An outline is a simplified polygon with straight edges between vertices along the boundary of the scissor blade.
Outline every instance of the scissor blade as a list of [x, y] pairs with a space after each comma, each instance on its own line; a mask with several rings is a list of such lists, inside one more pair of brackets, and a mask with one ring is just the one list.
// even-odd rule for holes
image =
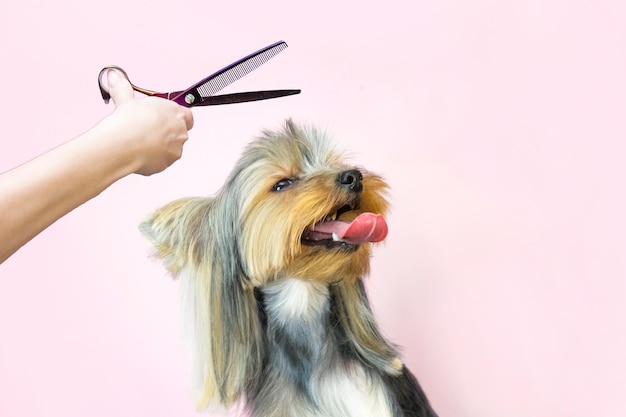
[[195, 106], [204, 106], [239, 103], [269, 99], [282, 97], [292, 95], [298, 94], [302, 91], [298, 89], [292, 90], [276, 90], [260, 91], [236, 93], [207, 97]]
[[192, 106], [197, 105], [204, 99], [213, 95], [227, 86], [248, 74], [287, 48], [287, 44], [283, 41], [279, 41], [247, 56], [235, 62], [207, 77], [171, 99], [184, 106]]

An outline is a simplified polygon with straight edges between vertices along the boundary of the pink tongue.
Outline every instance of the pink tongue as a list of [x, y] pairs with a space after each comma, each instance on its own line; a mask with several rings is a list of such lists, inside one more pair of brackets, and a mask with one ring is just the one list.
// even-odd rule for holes
[[362, 213], [350, 223], [338, 221], [329, 221], [318, 224], [314, 227], [314, 231], [324, 233], [335, 234], [338, 239], [353, 244], [360, 244], [368, 242], [380, 242], [386, 238], [388, 231], [388, 227], [383, 216], [372, 213]]

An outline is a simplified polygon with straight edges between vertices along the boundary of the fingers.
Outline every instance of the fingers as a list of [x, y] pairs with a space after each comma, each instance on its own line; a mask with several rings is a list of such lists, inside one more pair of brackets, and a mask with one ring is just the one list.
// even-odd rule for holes
[[112, 69], [107, 72], [107, 77], [109, 93], [117, 108], [121, 103], [134, 99], [134, 93], [129, 81], [116, 70]]
[[[108, 92], [116, 107], [123, 103], [134, 99], [134, 91], [128, 79], [117, 70], [112, 68], [107, 71], [106, 76], [107, 76]], [[187, 130], [192, 130], [194, 123], [193, 114], [189, 108], [176, 105], [180, 111], [179, 115], [184, 122]]]
[[182, 117], [185, 123], [187, 130], [191, 130], [192, 129], [194, 125], [194, 121], [193, 114], [190, 109], [183, 107], [181, 107], [183, 111], [182, 112]]

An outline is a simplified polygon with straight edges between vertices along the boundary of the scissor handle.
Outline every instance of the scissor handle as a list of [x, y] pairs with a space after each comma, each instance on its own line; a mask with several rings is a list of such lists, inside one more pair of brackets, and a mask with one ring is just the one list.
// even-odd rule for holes
[[101, 70], [98, 76], [98, 83], [101, 94], [106, 105], [111, 98], [110, 94], [108, 90], [105, 86], [103, 82], [103, 77], [108, 71], [112, 70], [116, 70], [120, 72], [128, 81], [133, 89], [134, 90], [143, 94], [150, 96], [155, 96], [163, 98], [169, 98], [170, 94], [166, 93], [162, 93], [142, 88], [135, 85], [131, 82], [125, 70], [118, 66], [113, 65], [105, 67]]

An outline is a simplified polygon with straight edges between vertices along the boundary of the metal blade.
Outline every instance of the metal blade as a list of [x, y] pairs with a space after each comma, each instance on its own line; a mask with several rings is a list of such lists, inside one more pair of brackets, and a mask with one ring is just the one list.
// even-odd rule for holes
[[263, 91], [247, 92], [228, 94], [208, 97], [199, 103], [195, 104], [195, 106], [203, 106], [227, 104], [239, 103], [269, 99], [282, 97], [292, 95], [298, 94], [302, 91], [298, 89], [292, 90], [273, 90]]
[[196, 105], [202, 100], [213, 95], [227, 86], [248, 74], [287, 48], [287, 44], [283, 41], [279, 41], [247, 56], [233, 63], [202, 80], [183, 92], [179, 95], [170, 99], [180, 104], [186, 106], [192, 106]]

